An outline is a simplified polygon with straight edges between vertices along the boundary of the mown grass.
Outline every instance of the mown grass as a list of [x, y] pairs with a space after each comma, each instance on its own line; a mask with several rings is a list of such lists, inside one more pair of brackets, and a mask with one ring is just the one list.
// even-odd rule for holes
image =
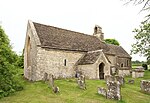
[[21, 78], [22, 82], [24, 85], [24, 90], [17, 92], [8, 97], [7, 97], [0, 99], [0, 103], [150, 103], [150, 94], [146, 94], [140, 91], [140, 80], [146, 79], [146, 80], [150, 79], [150, 71], [145, 71], [145, 75], [144, 78], [139, 78], [135, 79], [135, 84], [128, 84], [127, 80], [132, 79], [131, 77], [127, 77], [125, 78], [126, 82], [125, 85], [121, 88], [122, 100], [120, 101], [106, 99], [104, 96], [97, 94], [97, 87], [105, 87], [106, 85], [105, 81], [103, 80], [86, 80], [87, 88], [87, 90], [82, 90], [78, 87], [75, 79], [69, 79], [55, 80], [55, 84], [60, 87], [60, 93], [56, 94], [53, 93], [51, 88], [48, 87], [48, 83], [49, 82], [45, 83], [41, 81], [37, 82], [30, 82]]

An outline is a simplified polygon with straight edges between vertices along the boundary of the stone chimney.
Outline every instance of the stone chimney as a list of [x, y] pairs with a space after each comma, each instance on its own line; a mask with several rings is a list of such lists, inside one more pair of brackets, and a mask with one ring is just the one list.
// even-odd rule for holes
[[102, 32], [102, 28], [100, 26], [96, 25], [95, 24], [94, 31], [93, 35], [100, 39], [102, 41], [104, 41], [104, 33]]

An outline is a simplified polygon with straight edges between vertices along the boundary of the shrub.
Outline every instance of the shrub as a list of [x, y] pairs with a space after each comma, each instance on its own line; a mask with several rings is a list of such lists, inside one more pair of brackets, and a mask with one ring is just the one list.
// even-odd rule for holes
[[148, 68], [147, 64], [142, 64], [142, 66], [144, 69], [145, 70], [149, 69]]

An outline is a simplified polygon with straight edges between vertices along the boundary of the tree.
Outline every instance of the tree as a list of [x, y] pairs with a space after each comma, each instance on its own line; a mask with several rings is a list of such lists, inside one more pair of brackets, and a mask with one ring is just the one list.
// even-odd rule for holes
[[146, 58], [147, 56], [147, 61], [150, 61], [150, 23], [146, 22], [142, 22], [140, 28], [139, 29], [135, 29], [133, 32], [135, 33], [134, 39], [135, 37], [136, 41], [132, 46], [132, 48], [131, 52], [135, 54], [139, 53], [145, 56]]
[[[138, 29], [136, 29], [133, 31], [136, 35], [133, 37], [137, 40], [136, 41], [132, 46], [132, 48], [131, 53], [138, 54], [136, 53], [140, 53], [140, 54], [145, 56], [147, 59], [147, 63], [150, 64], [150, 15], [149, 13], [146, 17], [146, 20], [143, 21]], [[129, 1], [125, 4], [132, 3], [135, 5], [137, 5], [144, 4], [142, 9], [141, 10], [141, 11], [150, 10], [150, 0], [127, 0]]]
[[15, 53], [14, 51], [13, 53], [11, 46], [9, 42], [9, 40], [7, 36], [1, 27], [0, 25], [0, 98], [3, 97], [7, 96], [15, 91], [23, 89], [22, 87], [17, 80], [15, 80], [16, 75], [18, 67], [17, 65], [16, 67], [16, 62], [18, 57], [17, 56]]
[[[143, 5], [143, 8], [142, 6], [141, 11], [150, 10], [150, 0], [124, 0], [127, 1], [125, 4], [133, 3], [135, 5]], [[146, 18], [145, 22], [149, 20], [150, 18], [150, 14], [149, 14], [146, 16], [147, 20]]]
[[105, 39], [105, 42], [108, 44], [118, 45], [119, 46], [120, 45], [118, 41], [115, 39]]
[[149, 10], [150, 8], [150, 0], [125, 0], [127, 1], [126, 4], [133, 3], [135, 5], [137, 5], [144, 4], [142, 9], [140, 10]]

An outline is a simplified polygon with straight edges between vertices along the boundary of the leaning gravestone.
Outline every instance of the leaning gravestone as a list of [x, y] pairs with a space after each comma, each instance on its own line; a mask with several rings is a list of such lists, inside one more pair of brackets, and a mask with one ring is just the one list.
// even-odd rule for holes
[[59, 91], [59, 87], [58, 86], [54, 86], [54, 76], [51, 74], [49, 74], [49, 86], [53, 88], [52, 89], [54, 93], [58, 93]]
[[77, 81], [78, 85], [81, 89], [86, 89], [85, 79], [84, 75], [80, 75]]
[[117, 82], [111, 81], [107, 83], [108, 88], [107, 93], [107, 97], [108, 99], [112, 99], [121, 100], [121, 86], [119, 82]]

